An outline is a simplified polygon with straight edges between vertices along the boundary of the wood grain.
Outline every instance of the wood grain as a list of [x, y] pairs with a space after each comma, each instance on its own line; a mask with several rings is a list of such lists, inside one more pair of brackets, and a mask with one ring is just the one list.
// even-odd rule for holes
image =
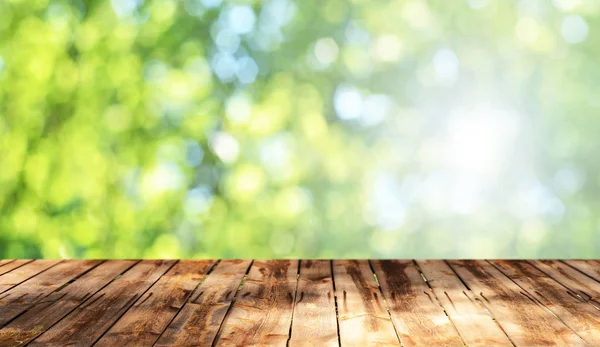
[[384, 297], [388, 305], [389, 311], [403, 346], [443, 345], [448, 346], [460, 346], [464, 345], [456, 330], [438, 303], [433, 293], [422, 278], [420, 273], [410, 260], [373, 260], [372, 265], [383, 292]]
[[593, 260], [490, 261], [368, 260], [225, 260], [221, 261], [205, 260], [162, 261], [158, 260], [63, 260], [0, 260], [0, 269], [8, 270], [0, 275], [0, 323], [0, 346], [244, 346], [421, 346], [585, 346], [600, 346], [600, 262]]
[[94, 260], [80, 261], [68, 260], [62, 262], [42, 273], [25, 281], [19, 285], [5, 292], [0, 298], [0, 327], [5, 325], [9, 321], [25, 311], [35, 303], [71, 280], [76, 277], [84, 273], [100, 263], [102, 261]]
[[293, 322], [289, 346], [313, 346], [334, 347], [339, 345], [338, 337], [335, 298], [331, 268], [331, 262], [326, 260], [304, 260], [301, 262], [300, 273], [292, 322]]
[[289, 334], [296, 291], [298, 267], [298, 260], [274, 260], [268, 261], [258, 260], [254, 262], [228, 317], [216, 345], [221, 346], [286, 346]]
[[15, 260], [4, 263], [0, 268], [0, 276], [13, 270], [14, 269], [24, 265], [33, 261], [34, 260], [22, 259], [20, 260]]
[[378, 285], [367, 260], [334, 260], [334, 280], [337, 300], [339, 329], [340, 339], [342, 346], [401, 346], [384, 302]]
[[38, 302], [26, 312], [17, 318], [0, 330], [0, 346], [19, 346], [28, 343], [68, 314], [103, 287], [137, 262], [129, 260], [125, 261], [107, 261], [101, 264], [66, 286], [57, 290], [45, 298]]
[[94, 295], [84, 304], [80, 306], [47, 331], [31, 342], [30, 346], [69, 345], [91, 345], [104, 334], [119, 317], [129, 309], [133, 303], [173, 265], [175, 261], [144, 260], [140, 262], [106, 287]]
[[600, 283], [600, 261], [594, 260], [565, 260], [563, 262], [578, 270], [583, 273], [592, 278], [596, 281]]
[[429, 285], [451, 320], [459, 332], [466, 345], [471, 346], [513, 346], [507, 335], [502, 330], [494, 321], [488, 311], [476, 299], [464, 285], [448, 265], [443, 260], [417, 260], [416, 262], [427, 280]]
[[491, 261], [503, 273], [510, 278], [525, 291], [531, 297], [553, 313], [563, 322], [573, 330], [577, 332], [580, 337], [592, 346], [600, 346], [600, 315], [598, 309], [588, 303], [584, 300], [574, 295], [568, 293], [564, 286], [552, 279], [547, 277], [540, 271], [527, 262], [521, 261], [498, 261]]
[[166, 328], [204, 276], [214, 264], [215, 260], [182, 260], [161, 277], [115, 324], [94, 346], [125, 346], [129, 345], [144, 346], [152, 346]]
[[478, 295], [487, 308], [491, 311], [497, 321], [517, 345], [530, 346], [586, 346], [585, 342], [569, 328], [549, 312], [533, 301], [528, 295], [524, 294], [522, 289], [490, 264], [483, 261], [465, 261], [453, 260], [448, 262], [466, 284]]
[[572, 292], [584, 299], [593, 302], [596, 306], [600, 307], [600, 290], [599, 283], [585, 274], [559, 261], [551, 260], [535, 260], [529, 262], [550, 277], [567, 287]]
[[0, 294], [1, 294], [32, 277], [49, 268], [59, 263], [61, 260], [36, 260], [28, 263], [16, 268], [9, 272], [3, 274], [0, 278]]
[[222, 260], [215, 268], [202, 284], [196, 289], [189, 300], [165, 331], [155, 346], [210, 346], [213, 342], [224, 318], [237, 292], [239, 286], [252, 261], [249, 260]]

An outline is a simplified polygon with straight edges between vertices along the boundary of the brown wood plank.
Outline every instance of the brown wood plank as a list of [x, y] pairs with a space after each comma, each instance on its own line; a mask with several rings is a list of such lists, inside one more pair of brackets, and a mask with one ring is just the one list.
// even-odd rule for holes
[[337, 301], [340, 342], [342, 346], [400, 346], [399, 340], [384, 302], [378, 285], [367, 260], [333, 260], [335, 289]]
[[176, 261], [152, 260], [144, 260], [137, 264], [112, 283], [94, 295], [84, 304], [79, 307], [47, 331], [31, 342], [30, 346], [65, 345], [90, 345], [100, 338], [122, 314], [126, 312], [137, 299], [151, 286], [173, 265]]
[[22, 259], [18, 260], [15, 260], [11, 262], [7, 263], [6, 263], [1, 267], [0, 268], [0, 276], [24, 265], [33, 261], [34, 260], [26, 259]]
[[14, 261], [14, 259], [3, 259], [1, 260], [0, 261], [0, 267], [1, 267], [9, 263]]
[[254, 262], [228, 317], [225, 321], [221, 334], [217, 341], [217, 346], [230, 346], [234, 345], [245, 346], [261, 345], [278, 346], [285, 346], [288, 340], [297, 283], [298, 260], [258, 260]]
[[[595, 280], [600, 282], [600, 261], [594, 260], [565, 260], [564, 262], [573, 267], [584, 273]], [[597, 285], [600, 286], [600, 283]]]
[[332, 347], [339, 346], [338, 337], [335, 298], [331, 269], [331, 262], [327, 260], [301, 260], [300, 274], [296, 298], [296, 302], [293, 314], [291, 337], [289, 346], [330, 346]]
[[596, 306], [600, 306], [600, 286], [598, 282], [579, 271], [559, 261], [553, 260], [535, 260], [529, 262], [550, 277], [554, 279], [568, 288], [574, 293], [584, 299], [592, 301]]
[[94, 346], [152, 346], [186, 301], [207, 272], [209, 271], [216, 261], [212, 260], [182, 260], [161, 277], [115, 324]]
[[389, 309], [391, 317], [401, 342], [405, 346], [442, 345], [447, 346], [464, 346], [463, 342], [453, 325], [437, 302], [434, 294], [426, 284], [418, 270], [410, 260], [375, 260], [371, 262]]
[[426, 278], [429, 285], [463, 339], [468, 346], [512, 346], [511, 342], [503, 331], [493, 320], [491, 316], [481, 303], [477, 302], [474, 295], [464, 285], [452, 270], [444, 261], [438, 260], [416, 260], [417, 264]]
[[239, 286], [251, 263], [251, 260], [222, 260], [211, 273], [194, 292], [189, 300], [165, 331], [158, 341], [155, 346], [210, 346], [213, 342], [224, 318], [235, 296]]
[[562, 321], [574, 331], [585, 341], [591, 345], [596, 346], [600, 346], [600, 312], [594, 307], [582, 299], [568, 293], [562, 285], [550, 278], [527, 262], [521, 261], [492, 261], [505, 275], [509, 277], [518, 285], [525, 290], [527, 295], [529, 295], [542, 304], [557, 316]]
[[102, 261], [94, 260], [81, 261], [75, 260], [67, 260], [60, 263], [44, 272], [25, 281], [2, 294], [0, 298], [0, 327], [4, 325], [9, 321], [28, 309], [37, 301], [43, 298], [61, 286], [99, 264]]
[[0, 294], [1, 294], [32, 277], [35, 276], [60, 262], [60, 260], [35, 260], [17, 268], [0, 276]]
[[585, 342], [557, 318], [545, 309], [533, 301], [526, 295], [522, 294], [523, 290], [492, 265], [484, 261], [453, 260], [449, 262], [454, 270], [482, 301], [491, 312], [507, 334], [517, 345], [530, 346], [586, 346]]
[[136, 263], [136, 261], [126, 260], [117, 260], [115, 261], [107, 261], [94, 268], [65, 287], [59, 289], [37, 303], [26, 312], [0, 330], [0, 346], [19, 346], [28, 343], [72, 311], [99, 290], [129, 268]]

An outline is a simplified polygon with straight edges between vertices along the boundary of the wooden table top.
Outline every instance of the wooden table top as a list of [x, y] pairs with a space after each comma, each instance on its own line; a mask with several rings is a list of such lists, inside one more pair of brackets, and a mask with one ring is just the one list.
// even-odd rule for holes
[[541, 261], [469, 260], [174, 260], [0, 260], [0, 346], [64, 346], [333, 346], [467, 346], [516, 345], [600, 346], [600, 262], [592, 260], [545, 260]]

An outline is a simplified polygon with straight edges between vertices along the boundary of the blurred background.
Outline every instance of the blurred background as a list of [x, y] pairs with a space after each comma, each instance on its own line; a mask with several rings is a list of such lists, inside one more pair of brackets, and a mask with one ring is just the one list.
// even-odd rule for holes
[[600, 2], [593, 0], [327, 0], [224, 1], [220, 0], [0, 0], [0, 258], [42, 257], [49, 258], [223, 257], [227, 258], [316, 257], [430, 258], [453, 257], [600, 257], [600, 249], [600, 116], [600, 36]]

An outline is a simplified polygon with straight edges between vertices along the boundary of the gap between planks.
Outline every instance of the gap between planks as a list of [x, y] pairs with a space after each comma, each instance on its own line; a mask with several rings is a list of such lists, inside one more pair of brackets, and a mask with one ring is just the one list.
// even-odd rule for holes
[[92, 345], [94, 345], [103, 338], [106, 333], [111, 330], [111, 329], [137, 302], [142, 299], [147, 292], [166, 274], [176, 265], [180, 262], [177, 260], [170, 265], [162, 275], [157, 277], [157, 279], [150, 284], [147, 289], [142, 292], [136, 299], [132, 300], [128, 307], [125, 309], [123, 311], [113, 323], [108, 326], [102, 334], [94, 341]]
[[[524, 296], [549, 313], [562, 323], [578, 337], [578, 332], [570, 326], [559, 316], [542, 302], [515, 279], [511, 277], [500, 268], [492, 261], [487, 260], [482, 261], [495, 269], [523, 292]], [[476, 293], [449, 262], [444, 261], [467, 291], [471, 293], [477, 302], [498, 326], [514, 346], [515, 343], [489, 308], [485, 301], [480, 299]], [[442, 310], [465, 345], [467, 345], [460, 331], [433, 289], [424, 273], [417, 262], [412, 259], [412, 266], [418, 271], [429, 290], [428, 294], [436, 298], [435, 302]], [[236, 289], [232, 300], [220, 325], [212, 344], [213, 346], [218, 342], [219, 338], [239, 295], [240, 291], [254, 263], [253, 260], [246, 270], [245, 274]], [[4, 324], [5, 326], [29, 311], [36, 304], [52, 294], [62, 290], [104, 262], [99, 263], [82, 273], [43, 297], [37, 298], [30, 307]], [[333, 260], [328, 260], [331, 273], [335, 311], [338, 346], [342, 346], [341, 341], [339, 321], [338, 299]], [[395, 331], [398, 342], [403, 345], [398, 333], [398, 328], [391, 316], [390, 306], [386, 300], [376, 272], [371, 261], [367, 260], [372, 275], [375, 280], [380, 294]], [[74, 310], [86, 304], [96, 294], [140, 262], [136, 261], [111, 280], [98, 289], [61, 318], [45, 329], [49, 330]], [[286, 346], [289, 346], [293, 331], [294, 314], [296, 309], [300, 271], [303, 260], [299, 260], [296, 271], [296, 283], [289, 330]], [[540, 268], [534, 262], [524, 261], [528, 265], [546, 275], [551, 280], [570, 291], [572, 287]], [[121, 317], [149, 291], [160, 278], [160, 277], [145, 290], [99, 337], [96, 342], [119, 321]], [[588, 278], [592, 284], [598, 284], [600, 281], [574, 265], [567, 262], [562, 261], [559, 263]], [[192, 298], [194, 289], [160, 334], [157, 340], [158, 341], [167, 328], [177, 316], [181, 310]], [[9, 290], [16, 287], [61, 263], [58, 262], [13, 285]], [[220, 260], [217, 260], [194, 288], [199, 287], [219, 264]], [[587, 298], [582, 297], [574, 291], [577, 296], [596, 309], [593, 293]], [[32, 263], [32, 260], [20, 264], [6, 273]], [[0, 269], [14, 263], [15, 259], [0, 264]], [[167, 270], [165, 274], [169, 272], [179, 261], [175, 261]]]
[[157, 343], [161, 338], [167, 330], [171, 324], [180, 313], [185, 306], [185, 305], [189, 303], [192, 297], [195, 292], [206, 280], [216, 267], [220, 264], [222, 260], [218, 258], [218, 260], [214, 262], [210, 268], [203, 276], [199, 282], [189, 294], [181, 306], [165, 326], [164, 328], [155, 341], [153, 345]]
[[[66, 311], [57, 319], [49, 323], [50, 324], [41, 331], [36, 332], [35, 336], [29, 336], [30, 338], [25, 343], [29, 343], [38, 337], [43, 333], [51, 329], [69, 315], [80, 307], [88, 303], [94, 296], [96, 294], [112, 283], [122, 275], [128, 271], [141, 261], [140, 260], [136, 260], [124, 268], [115, 276], [104, 284], [100, 286], [95, 290], [86, 294], [81, 301]], [[42, 304], [42, 300], [35, 305], [29, 307], [27, 311], [23, 312], [20, 316], [26, 317], [31, 312], [35, 313], [39, 309], [38, 305]], [[52, 301], [48, 302], [48, 305], [42, 308], [42, 312], [60, 301], [64, 295]], [[15, 317], [11, 322], [7, 323], [6, 328], [10, 327], [13, 322], [18, 322], [20, 317]], [[57, 293], [62, 290], [63, 290], [69, 286], [63, 286], [57, 289], [52, 293]], [[94, 268], [98, 268], [99, 265]]]
[[215, 347], [219, 339], [229, 317], [238, 297], [240, 290], [247, 279], [250, 270], [254, 264], [254, 260], [252, 260], [245, 272], [245, 273], [240, 282], [239, 286], [236, 287], [234, 295], [231, 302], [228, 307], [226, 311], [225, 315], [219, 327], [211, 345], [211, 347]]
[[454, 275], [462, 284], [466, 288], [469, 293], [472, 293], [476, 303], [485, 310], [486, 313], [490, 316], [492, 320], [495, 324], [502, 332], [508, 339], [512, 345], [516, 347], [517, 345], [511, 336], [507, 332], [494, 315], [493, 313], [485, 304], [476, 294], [470, 287], [462, 278], [447, 260], [443, 260], [444, 262], [450, 269]]
[[[502, 275], [508, 279], [522, 290], [521, 294], [525, 296], [535, 304], [543, 308], [572, 331], [576, 335], [580, 337], [583, 341], [590, 342], [586, 338], [579, 333], [569, 322], [564, 319], [560, 313], [557, 313], [541, 301], [540, 297], [548, 301], [544, 296], [535, 290], [532, 292], [526, 288], [523, 283], [512, 277], [507, 274], [508, 271], [498, 264], [496, 262], [487, 260], [488, 263], [499, 271]], [[518, 261], [516, 261], [509, 265], [518, 264], [515, 266], [529, 266], [536, 271], [543, 273], [529, 262], [525, 262], [521, 265]], [[553, 278], [548, 276], [547, 279], [563, 287], [563, 285], [561, 284]], [[521, 268], [519, 272], [529, 278], [527, 272]], [[568, 318], [569, 312], [563, 312]], [[552, 288], [548, 289], [552, 294]], [[536, 283], [539, 285], [542, 283]]]

